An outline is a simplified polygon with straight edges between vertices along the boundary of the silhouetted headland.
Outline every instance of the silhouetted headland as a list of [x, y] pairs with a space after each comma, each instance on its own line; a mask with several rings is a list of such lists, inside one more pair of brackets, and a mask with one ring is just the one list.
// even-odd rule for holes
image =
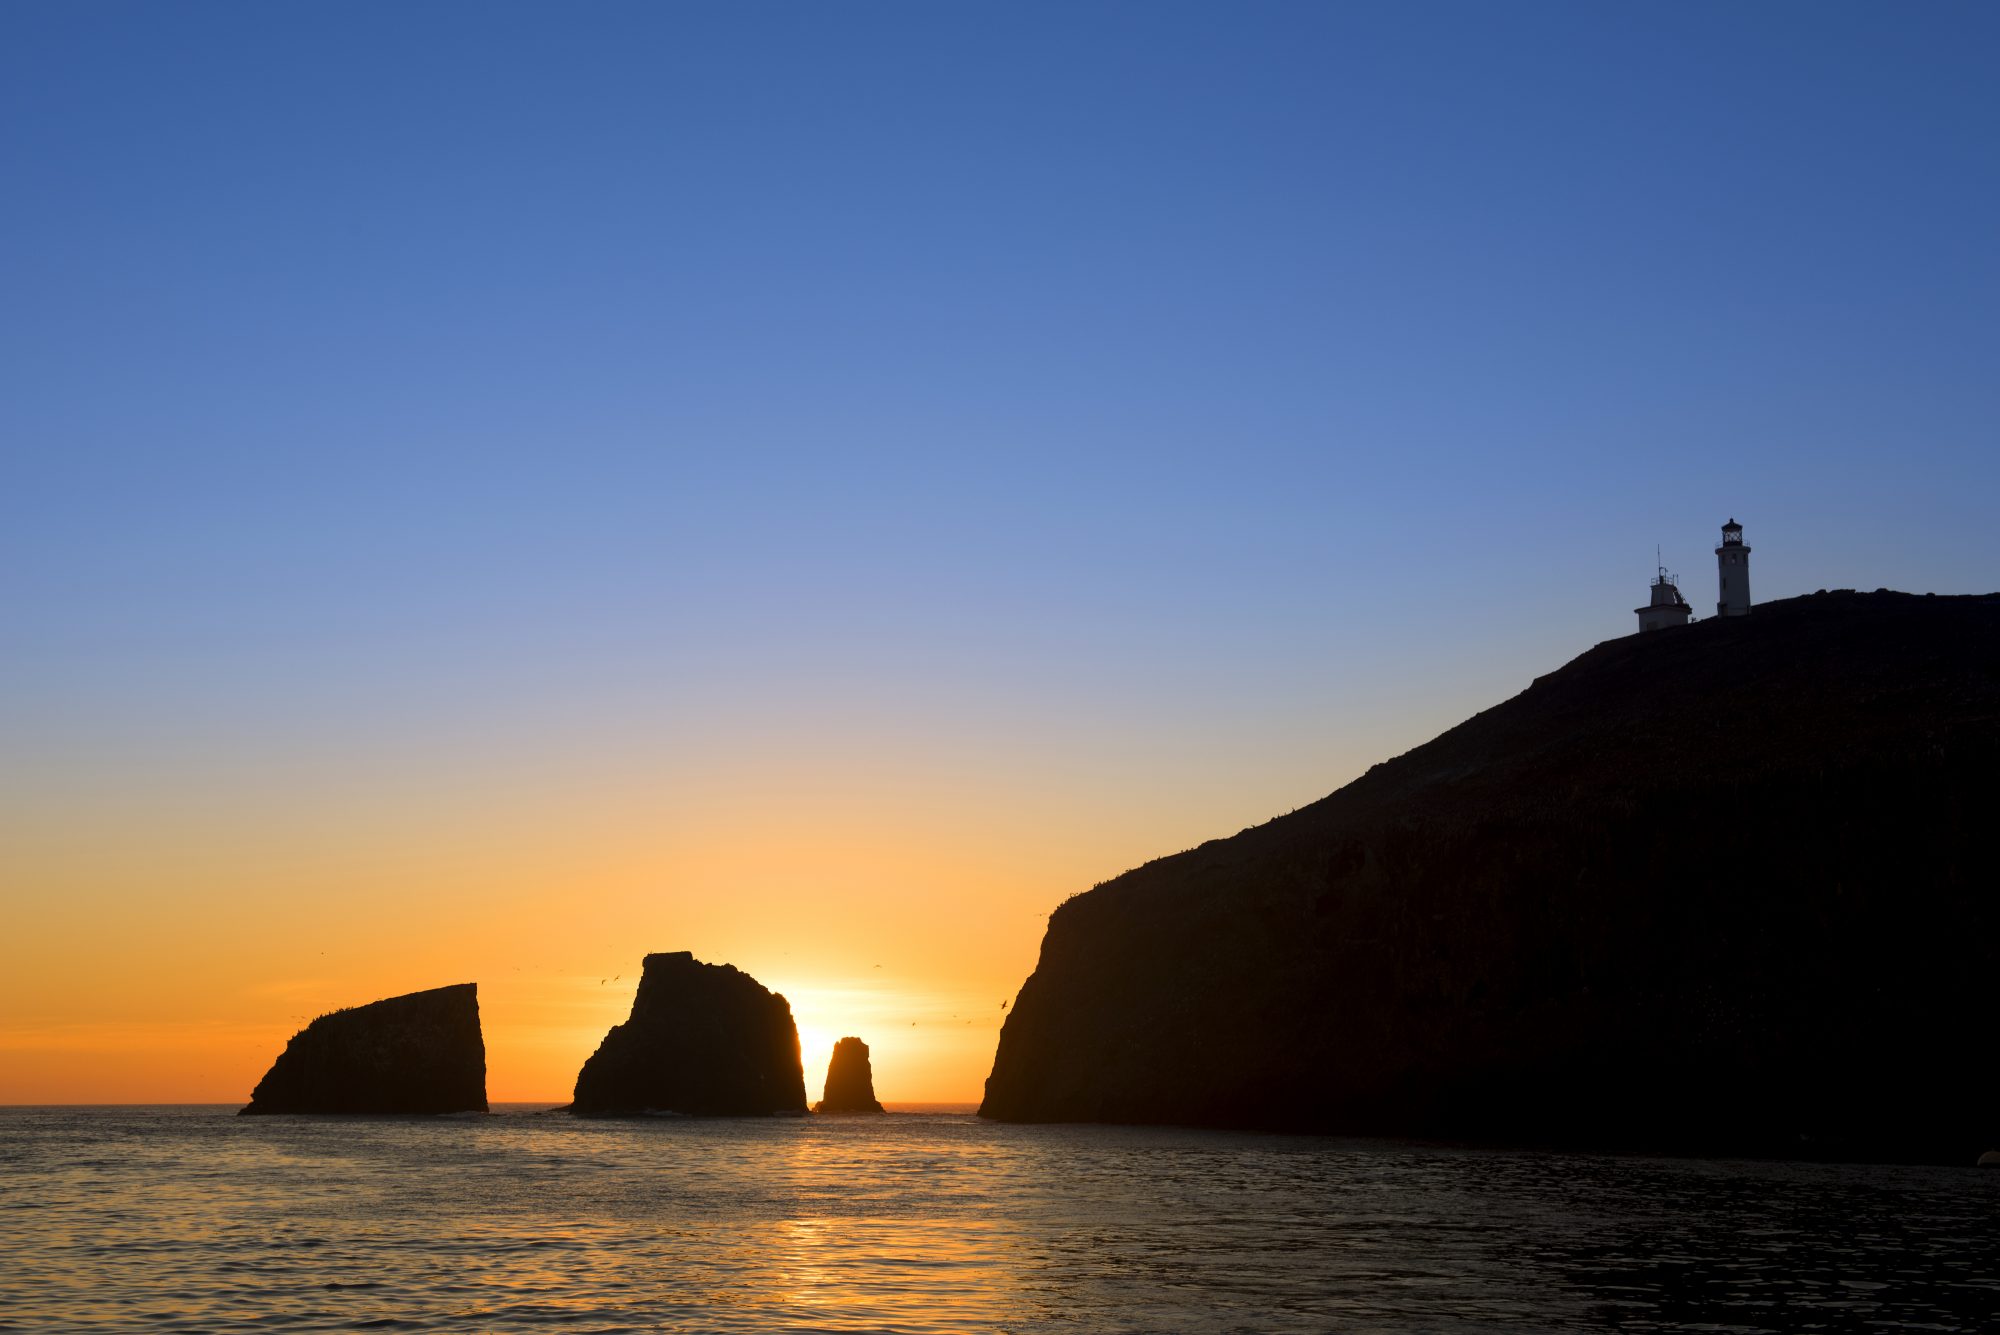
[[1502, 703], [1293, 814], [1131, 871], [1061, 905], [1003, 1031], [981, 1113], [1005, 1120], [1154, 1122], [1679, 1151], [1918, 1159], [1967, 1164], [2000, 1141], [2000, 1068], [1987, 1055], [2000, 1006], [2000, 898], [1992, 894], [1992, 838], [2000, 796], [2000, 599], [1840, 592], [1758, 605], [1755, 614], [1603, 643]]
[[858, 1037], [842, 1037], [834, 1046], [829, 1062], [822, 1098], [814, 1107], [815, 1113], [880, 1113], [884, 1111], [874, 1094], [869, 1046]]
[[689, 952], [648, 954], [629, 1020], [612, 1028], [578, 1074], [571, 1111], [588, 1115], [667, 1113], [709, 1116], [763, 1115], [807, 1112], [802, 1067], [795, 1024], [787, 1001], [732, 966], [698, 963]]
[[399, 996], [323, 1015], [292, 1037], [238, 1115], [282, 1113], [439, 1114], [487, 1110], [484, 1049], [475, 984], [464, 983]]

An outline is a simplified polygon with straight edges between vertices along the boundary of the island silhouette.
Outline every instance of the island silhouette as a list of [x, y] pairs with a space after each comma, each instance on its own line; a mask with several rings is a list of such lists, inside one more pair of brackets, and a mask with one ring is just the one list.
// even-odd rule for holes
[[1679, 1151], [1971, 1161], [2000, 1142], [2000, 1075], [1983, 1055], [2000, 1007], [2000, 901], [1993, 892], [1991, 837], [2000, 796], [2000, 597], [1917, 596], [1826, 592], [1597, 646], [1520, 693], [1293, 814], [1140, 867], [1068, 900], [1051, 917], [1036, 966], [1006, 1020], [980, 1112], [998, 1120], [1163, 1123]]

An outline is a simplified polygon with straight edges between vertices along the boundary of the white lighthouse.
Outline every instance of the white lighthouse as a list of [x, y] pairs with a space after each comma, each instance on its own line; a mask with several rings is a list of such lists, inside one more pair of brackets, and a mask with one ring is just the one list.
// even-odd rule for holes
[[1639, 622], [1639, 631], [1644, 632], [1687, 624], [1692, 615], [1692, 609], [1684, 600], [1677, 586], [1677, 579], [1668, 573], [1663, 564], [1658, 564], [1656, 578], [1651, 586], [1649, 605], [1635, 609]]
[[1747, 616], [1751, 609], [1749, 566], [1750, 547], [1744, 544], [1741, 526], [1732, 518], [1722, 528], [1722, 543], [1715, 549], [1718, 561], [1719, 589], [1717, 615], [1724, 617]]

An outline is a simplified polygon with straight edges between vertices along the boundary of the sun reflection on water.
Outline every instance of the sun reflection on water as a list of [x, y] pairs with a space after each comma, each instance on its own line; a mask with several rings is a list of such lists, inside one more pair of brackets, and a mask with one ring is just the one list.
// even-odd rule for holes
[[1222, 1330], [1436, 1332], [1728, 1329], [1978, 1329], [2000, 1302], [1986, 1258], [2000, 1252], [2000, 1176], [1936, 1170], [1490, 1154], [1349, 1142], [1131, 1128], [993, 1126], [964, 1115], [596, 1122], [521, 1113], [472, 1120], [237, 1118], [215, 1110], [0, 1110], [0, 1329], [77, 1332], [261, 1329], [856, 1331]]

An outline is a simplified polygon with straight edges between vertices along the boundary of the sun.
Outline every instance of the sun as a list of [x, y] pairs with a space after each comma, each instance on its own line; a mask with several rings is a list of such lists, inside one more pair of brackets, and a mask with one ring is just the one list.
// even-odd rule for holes
[[809, 1025], [797, 1026], [802, 1069], [809, 1102], [816, 1099], [823, 1084], [827, 1067], [836, 1038], [828, 1031]]

